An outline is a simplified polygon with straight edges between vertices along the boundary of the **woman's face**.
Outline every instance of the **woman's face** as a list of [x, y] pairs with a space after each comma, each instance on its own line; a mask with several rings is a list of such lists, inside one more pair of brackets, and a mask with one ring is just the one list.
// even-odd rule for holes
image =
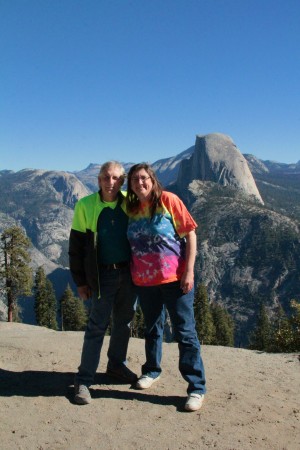
[[131, 178], [131, 188], [141, 202], [144, 202], [148, 200], [150, 196], [153, 187], [153, 183], [151, 178], [145, 169], [141, 169], [133, 173], [132, 177]]

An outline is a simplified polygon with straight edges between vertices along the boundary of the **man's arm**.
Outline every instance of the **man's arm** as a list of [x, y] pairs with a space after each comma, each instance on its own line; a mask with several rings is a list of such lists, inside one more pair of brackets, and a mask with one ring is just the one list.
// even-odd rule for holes
[[83, 286], [87, 285], [84, 264], [85, 251], [86, 233], [84, 233], [71, 229], [69, 241], [69, 263], [71, 274], [76, 286]]

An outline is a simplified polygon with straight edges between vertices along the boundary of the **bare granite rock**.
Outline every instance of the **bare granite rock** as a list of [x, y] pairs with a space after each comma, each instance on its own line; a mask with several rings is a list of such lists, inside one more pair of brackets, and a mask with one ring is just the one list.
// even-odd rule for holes
[[220, 133], [215, 133], [196, 137], [195, 150], [191, 157], [182, 161], [179, 170], [177, 181], [178, 188], [181, 190], [186, 188], [193, 180], [211, 181], [221, 185], [234, 187], [250, 197], [254, 197], [259, 203], [264, 204], [262, 199], [250, 170], [246, 159], [238, 149], [230, 137]]

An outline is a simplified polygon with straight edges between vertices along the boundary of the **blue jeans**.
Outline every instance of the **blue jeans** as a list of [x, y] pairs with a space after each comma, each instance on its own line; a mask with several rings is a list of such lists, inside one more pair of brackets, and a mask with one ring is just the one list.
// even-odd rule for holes
[[130, 323], [134, 316], [136, 305], [136, 291], [131, 278], [129, 266], [128, 268], [101, 271], [99, 276], [101, 297], [97, 299], [97, 293], [93, 293], [91, 310], [86, 330], [85, 332], [80, 365], [75, 380], [77, 383], [89, 386], [93, 383], [94, 379], [99, 363], [101, 350], [105, 334], [110, 322], [110, 318], [112, 315], [112, 327], [108, 353], [108, 367], [115, 368], [126, 364], [126, 357], [130, 333]]
[[160, 366], [162, 355], [163, 332], [165, 319], [164, 305], [168, 311], [174, 332], [174, 340], [178, 342], [179, 352], [179, 369], [182, 376], [188, 383], [187, 393], [193, 393], [203, 394], [206, 392], [204, 367], [200, 352], [200, 345], [195, 327], [194, 311], [193, 307], [194, 297], [194, 289], [187, 294], [183, 294], [178, 281], [157, 286], [143, 287], [137, 286], [137, 291], [141, 308], [144, 316], [145, 324], [145, 342], [146, 362], [142, 367], [142, 373], [156, 379], [162, 371]]

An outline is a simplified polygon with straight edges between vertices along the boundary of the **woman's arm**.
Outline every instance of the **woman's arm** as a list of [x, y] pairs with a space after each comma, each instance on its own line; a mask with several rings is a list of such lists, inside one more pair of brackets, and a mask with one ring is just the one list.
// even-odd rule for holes
[[197, 240], [195, 230], [191, 230], [186, 236], [186, 261], [185, 270], [182, 276], [180, 286], [184, 293], [188, 293], [193, 287], [194, 283], [194, 266], [196, 257], [197, 245]]

